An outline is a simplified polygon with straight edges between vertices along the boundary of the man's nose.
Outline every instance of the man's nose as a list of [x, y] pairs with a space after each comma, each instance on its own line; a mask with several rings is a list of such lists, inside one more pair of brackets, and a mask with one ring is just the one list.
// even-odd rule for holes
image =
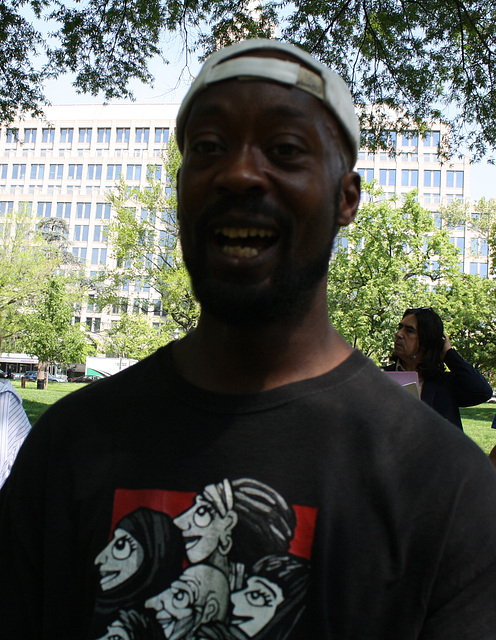
[[223, 165], [218, 172], [215, 179], [215, 186], [221, 190], [239, 194], [250, 192], [257, 193], [262, 193], [267, 190], [269, 181], [267, 171], [267, 162], [261, 150], [255, 147], [246, 145], [232, 151], [225, 156]]

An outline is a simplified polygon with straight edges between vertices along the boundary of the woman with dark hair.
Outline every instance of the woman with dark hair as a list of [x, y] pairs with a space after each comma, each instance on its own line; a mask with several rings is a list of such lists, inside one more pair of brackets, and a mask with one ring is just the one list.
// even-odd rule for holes
[[431, 307], [408, 308], [404, 313], [395, 336], [393, 358], [394, 364], [384, 368], [388, 371], [401, 370], [418, 372], [421, 391], [421, 399], [448, 420], [462, 429], [459, 407], [476, 405], [486, 401], [492, 396], [492, 390], [489, 384], [481, 374], [452, 348], [449, 340], [445, 334], [442, 320]]
[[96, 603], [95, 618], [101, 623], [100, 634], [110, 624], [114, 622], [121, 610], [134, 609], [140, 612], [144, 611], [144, 603], [147, 598], [166, 589], [181, 573], [185, 555], [183, 538], [181, 532], [173, 523], [172, 519], [168, 514], [141, 507], [125, 516], [117, 523], [111, 540], [94, 560], [100, 574], [101, 593]]
[[254, 564], [243, 589], [231, 594], [233, 634], [235, 638], [245, 637], [260, 640], [288, 640], [305, 607], [309, 578], [309, 563], [305, 559], [289, 554], [284, 556], [271, 555], [264, 557]]

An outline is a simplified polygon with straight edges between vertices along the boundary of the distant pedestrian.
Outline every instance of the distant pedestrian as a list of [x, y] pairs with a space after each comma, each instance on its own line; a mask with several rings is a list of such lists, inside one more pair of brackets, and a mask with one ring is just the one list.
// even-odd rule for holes
[[[492, 396], [492, 389], [484, 377], [470, 364], [463, 359], [452, 347], [448, 338], [444, 333], [443, 323], [439, 315], [430, 307], [406, 309], [398, 326], [394, 341], [393, 364], [385, 367], [385, 371], [416, 371], [419, 376], [420, 396], [422, 401], [429, 405], [446, 419], [462, 429], [459, 407], [472, 406], [485, 402]], [[445, 371], [445, 364], [449, 370]]]

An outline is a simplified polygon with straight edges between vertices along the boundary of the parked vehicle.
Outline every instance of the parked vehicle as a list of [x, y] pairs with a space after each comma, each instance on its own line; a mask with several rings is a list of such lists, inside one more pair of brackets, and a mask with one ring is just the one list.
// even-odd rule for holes
[[84, 375], [86, 376], [82, 376], [75, 378], [71, 379], [72, 382], [85, 383], [93, 382], [94, 381], [100, 379], [102, 379], [102, 376], [94, 375]]
[[[37, 379], [37, 371], [29, 371], [24, 374], [23, 374], [26, 380], [29, 381], [36, 381]], [[59, 378], [53, 375], [49, 374], [48, 377], [48, 382], [63, 382]]]

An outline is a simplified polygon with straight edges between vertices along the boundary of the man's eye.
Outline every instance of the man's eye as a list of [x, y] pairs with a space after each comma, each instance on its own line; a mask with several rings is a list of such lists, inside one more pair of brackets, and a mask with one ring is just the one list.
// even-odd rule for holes
[[276, 157], [285, 158], [291, 158], [296, 156], [302, 153], [302, 149], [296, 145], [289, 143], [279, 144], [273, 147], [271, 150], [272, 155]]
[[203, 154], [209, 154], [219, 152], [221, 148], [217, 142], [208, 140], [203, 140], [192, 144], [191, 149], [193, 152]]

